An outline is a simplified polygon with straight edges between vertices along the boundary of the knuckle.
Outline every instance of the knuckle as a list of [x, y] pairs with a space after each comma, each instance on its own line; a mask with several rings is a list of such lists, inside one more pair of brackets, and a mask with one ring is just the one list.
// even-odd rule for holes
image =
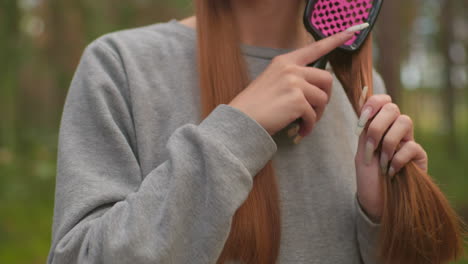
[[310, 105], [307, 105], [305, 108], [305, 114], [309, 115], [308, 116], [308, 122], [310, 125], [311, 127], [317, 120], [317, 114], [314, 110]]
[[334, 79], [332, 74], [330, 72], [326, 71], [325, 70], [322, 74], [324, 82], [327, 87], [331, 87], [333, 83]]
[[419, 143], [415, 142], [420, 150], [422, 151], [425, 157], [427, 157], [428, 156], [426, 151]]
[[302, 92], [300, 88], [296, 86], [292, 85], [286, 85], [286, 87], [284, 87], [284, 94], [291, 95], [293, 99], [294, 98], [297, 98], [301, 96], [302, 96]]
[[[284, 77], [286, 82], [288, 86], [296, 88], [299, 85], [299, 78], [296, 76], [292, 74], [288, 74]], [[296, 90], [298, 89], [294, 89]]]
[[372, 102], [370, 103], [380, 105], [387, 103], [391, 103], [392, 101], [390, 96], [386, 94], [375, 94], [371, 96], [370, 96], [368, 100], [368, 102]]
[[402, 156], [398, 155], [396, 155], [393, 157], [392, 164], [393, 164], [395, 168], [399, 168], [403, 167], [405, 162]]
[[304, 100], [300, 100], [296, 105], [295, 110], [293, 111], [295, 118], [298, 118], [304, 116], [305, 112], [306, 114], [307, 109], [306, 108], [306, 104], [302, 101]]
[[395, 138], [389, 137], [385, 137], [382, 144], [382, 148], [383, 148], [385, 152], [389, 153], [393, 153], [397, 146], [399, 142]]
[[301, 110], [302, 112], [307, 111], [307, 108], [310, 107], [309, 100], [308, 102], [304, 95], [305, 94], [301, 94], [301, 95], [297, 97], [297, 102], [299, 106], [300, 104]]
[[312, 125], [314, 125], [317, 121], [317, 117], [318, 119], [317, 113], [315, 111], [311, 111], [312, 119]]
[[370, 123], [369, 127], [368, 128], [368, 133], [371, 137], [375, 139], [375, 138], [379, 138], [379, 136], [381, 133], [381, 129], [374, 123]]
[[296, 65], [292, 64], [284, 64], [283, 68], [283, 72], [286, 74], [295, 74], [297, 72], [297, 68], [298, 68]]
[[386, 94], [381, 94], [379, 95], [383, 98], [381, 99], [388, 102], [392, 102], [392, 100], [391, 96], [390, 96]]
[[304, 95], [300, 89], [294, 89], [294, 91], [292, 93], [293, 98], [292, 101], [293, 104], [298, 106], [303, 107], [307, 101], [306, 100], [304, 96]]
[[419, 151], [421, 155], [427, 160], [428, 158], [427, 152], [425, 150], [420, 144], [414, 141], [409, 141], [412, 142], [414, 150], [417, 154]]
[[396, 104], [392, 103], [388, 103], [384, 105], [383, 108], [385, 110], [393, 113], [399, 115], [400, 113], [399, 107]]
[[413, 127], [413, 122], [411, 118], [407, 115], [401, 115], [398, 117], [398, 121], [404, 125], [409, 127]]
[[322, 106], [326, 105], [329, 101], [329, 96], [325, 92], [321, 91], [320, 92], [317, 97], [318, 97], [318, 101], [321, 106]]
[[328, 104], [329, 100], [329, 96], [327, 94], [323, 94], [322, 98], [320, 102], [320, 103], [322, 107]]
[[409, 141], [405, 144], [408, 144], [409, 149], [413, 151], [417, 151], [423, 148], [420, 145], [414, 141]]
[[380, 104], [377, 102], [379, 102], [378, 98], [375, 97], [375, 95], [373, 95], [369, 97], [366, 101], [365, 105], [370, 105], [374, 106]]
[[290, 111], [289, 113], [291, 116], [291, 120], [295, 120], [303, 115], [303, 110], [301, 106], [299, 106], [295, 105]]
[[424, 149], [424, 148], [421, 147], [423, 154], [426, 160], [428, 159], [428, 157], [427, 153]]
[[307, 111], [309, 107], [311, 107], [309, 103], [303, 95], [299, 100], [299, 104], [301, 105], [301, 109], [302, 113], [306, 112]]

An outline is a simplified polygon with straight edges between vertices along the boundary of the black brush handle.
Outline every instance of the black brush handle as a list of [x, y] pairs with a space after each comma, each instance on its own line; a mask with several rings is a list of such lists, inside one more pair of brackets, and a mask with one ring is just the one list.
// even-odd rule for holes
[[307, 65], [308, 67], [312, 67], [317, 68], [324, 70], [326, 67], [328, 60], [327, 56], [324, 56], [322, 57], [316, 61]]

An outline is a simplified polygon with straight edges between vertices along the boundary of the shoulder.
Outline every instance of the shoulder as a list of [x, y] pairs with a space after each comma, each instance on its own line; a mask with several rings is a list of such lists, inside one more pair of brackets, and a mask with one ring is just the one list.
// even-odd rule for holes
[[376, 94], [388, 94], [387, 90], [386, 89], [385, 84], [382, 77], [380, 73], [378, 73], [374, 68], [373, 73], [373, 85], [374, 89], [373, 93]]
[[78, 84], [89, 81], [90, 85], [80, 85], [81, 89], [100, 91], [115, 89], [119, 90], [127, 99], [130, 87], [130, 79], [141, 78], [141, 74], [146, 72], [148, 77], [154, 75], [154, 68], [158, 67], [161, 72], [165, 71], [163, 66], [175, 63], [176, 58], [184, 58], [180, 54], [191, 47], [188, 40], [192, 38], [190, 29], [177, 24], [172, 19], [171, 21], [117, 31], [108, 33], [101, 36], [89, 43], [83, 51], [74, 79], [74, 84]]
[[144, 63], [147, 60], [155, 60], [172, 57], [173, 58], [187, 50], [194, 53], [194, 48], [195, 32], [179, 24], [174, 19], [169, 21], [157, 23], [140, 27], [126, 29], [108, 33], [101, 36], [94, 40], [86, 47], [85, 52], [100, 50], [118, 59], [122, 63], [129, 63], [135, 61]]

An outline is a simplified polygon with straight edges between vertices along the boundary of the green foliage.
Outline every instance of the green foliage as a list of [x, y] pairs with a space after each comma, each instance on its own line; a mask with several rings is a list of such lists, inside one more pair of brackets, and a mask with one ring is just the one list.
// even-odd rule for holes
[[59, 124], [65, 98], [72, 77], [84, 47], [94, 39], [108, 32], [160, 22], [173, 18], [183, 18], [191, 13], [191, 0], [121, 1], [104, 0], [100, 1], [80, 0], [20, 1], [8, 0], [0, 3], [0, 80], [0, 263], [45, 263], [51, 242], [58, 135]]

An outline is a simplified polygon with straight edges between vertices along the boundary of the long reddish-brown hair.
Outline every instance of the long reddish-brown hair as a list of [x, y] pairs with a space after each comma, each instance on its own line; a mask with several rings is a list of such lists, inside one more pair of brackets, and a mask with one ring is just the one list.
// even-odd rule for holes
[[[249, 84], [249, 78], [244, 59], [241, 54], [237, 29], [229, 1], [223, 0], [196, 0], [196, 7], [198, 46], [198, 57], [199, 79], [201, 94], [202, 117], [206, 117], [218, 104], [227, 104]], [[265, 166], [254, 178], [253, 187], [247, 199], [236, 212], [233, 218], [230, 234], [218, 262], [222, 263], [231, 259], [240, 260], [245, 263], [275, 263], [279, 250], [280, 236], [279, 193], [271, 160]]]
[[[433, 182], [429, 176], [410, 161], [392, 181], [383, 175], [382, 187], [384, 206], [382, 218], [378, 256], [384, 263], [445, 263], [458, 257], [462, 251], [461, 222], [439, 189]], [[229, 0], [196, 0], [197, 38], [199, 81], [203, 119], [219, 104], [227, 104], [250, 83], [245, 60], [241, 54], [239, 34]], [[280, 239], [280, 206], [279, 193], [272, 162], [270, 160], [254, 178], [253, 188], [246, 200], [233, 216], [230, 233], [217, 263], [223, 263], [229, 260], [238, 260], [244, 263], [275, 263], [279, 253]], [[360, 51], [353, 54], [335, 52], [330, 59], [335, 73], [341, 82], [356, 113], [360, 114], [358, 103], [361, 90], [365, 84], [369, 87], [368, 97], [372, 95], [372, 42], [370, 36]]]

